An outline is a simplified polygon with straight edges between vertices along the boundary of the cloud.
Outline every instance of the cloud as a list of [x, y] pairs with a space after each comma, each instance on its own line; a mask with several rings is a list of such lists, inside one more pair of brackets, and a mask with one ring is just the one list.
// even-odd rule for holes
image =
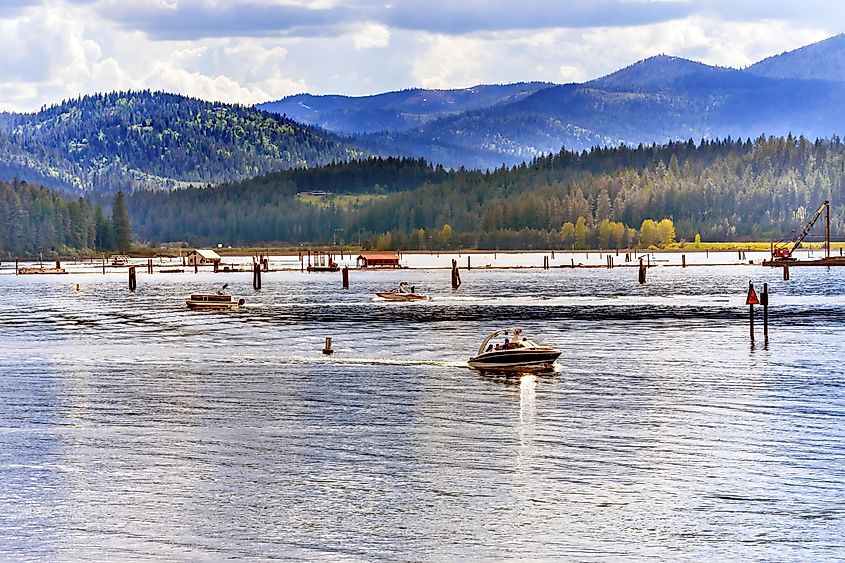
[[390, 41], [391, 33], [389, 29], [383, 25], [367, 22], [361, 26], [359, 30], [352, 36], [353, 43], [356, 49], [379, 48], [388, 46]]
[[132, 88], [158, 88], [215, 100], [250, 103], [302, 92], [361, 95], [418, 86], [445, 88], [520, 81], [568, 82], [589, 80], [660, 52], [713, 64], [742, 67], [768, 56], [828, 37], [845, 27], [845, 6], [824, 1], [734, 0], [659, 1], [639, 0], [530, 0], [519, 3], [508, 0], [431, 0], [423, 3], [406, 0], [3, 0], [0, 4], [0, 34], [5, 42], [0, 54], [0, 109], [29, 110], [84, 93]]
[[153, 0], [115, 3], [110, 0], [99, 0], [99, 15], [128, 29], [140, 30], [157, 39], [195, 39], [212, 37], [279, 36], [312, 36], [316, 34], [340, 34], [344, 25], [367, 24], [390, 28], [457, 35], [481, 31], [494, 31], [556, 27], [576, 28], [598, 26], [643, 25], [688, 16], [693, 10], [692, 4], [683, 0], [666, 0], [659, 2], [633, 2], [629, 0], [532, 0], [529, 5], [508, 0], [430, 0], [423, 2], [400, 0], [389, 3], [373, 0], [347, 0], [343, 2], [281, 2], [249, 0], [222, 2], [211, 0]]

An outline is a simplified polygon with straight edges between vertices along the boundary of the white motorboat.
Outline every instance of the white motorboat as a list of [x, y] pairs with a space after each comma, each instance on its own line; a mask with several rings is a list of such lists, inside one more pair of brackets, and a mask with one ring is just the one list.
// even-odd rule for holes
[[[509, 331], [505, 330], [496, 331], [487, 336], [481, 345], [476, 356], [469, 359], [468, 364], [471, 368], [482, 369], [524, 368], [529, 367], [550, 367], [563, 352], [551, 347], [540, 345], [522, 336], [521, 328], [515, 328]], [[494, 345], [490, 341], [500, 336], [504, 337], [503, 343]]]
[[429, 299], [428, 295], [416, 293], [414, 286], [413, 286], [407, 282], [401, 282], [398, 287], [392, 290], [384, 292], [377, 292], [376, 294], [379, 298], [391, 301], [399, 301], [403, 302], [428, 300]]

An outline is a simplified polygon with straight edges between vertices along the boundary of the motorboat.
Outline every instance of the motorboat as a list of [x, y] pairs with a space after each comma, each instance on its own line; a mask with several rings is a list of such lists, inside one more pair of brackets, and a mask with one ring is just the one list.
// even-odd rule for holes
[[229, 284], [225, 284], [219, 292], [212, 294], [191, 294], [186, 301], [187, 308], [198, 310], [212, 310], [233, 309], [244, 305], [245, 301], [244, 299], [235, 300], [231, 295], [224, 293]]
[[428, 295], [416, 293], [414, 286], [407, 282], [401, 282], [398, 287], [392, 290], [384, 292], [377, 292], [376, 294], [379, 298], [391, 301], [407, 302], [428, 300], [429, 299]]
[[[476, 356], [469, 359], [468, 364], [471, 368], [482, 369], [492, 369], [538, 367], [550, 367], [563, 352], [551, 347], [540, 345], [523, 336], [520, 327], [509, 330], [498, 330], [488, 335], [482, 343]], [[500, 336], [504, 337], [504, 342], [500, 344], [491, 344], [492, 340]]]

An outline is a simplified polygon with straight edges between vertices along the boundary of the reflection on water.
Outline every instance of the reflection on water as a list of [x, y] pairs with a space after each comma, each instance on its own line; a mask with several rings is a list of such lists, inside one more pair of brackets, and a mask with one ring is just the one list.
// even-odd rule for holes
[[[350, 291], [341, 291], [339, 275], [265, 273], [262, 291], [252, 290], [250, 274], [139, 275], [137, 292], [128, 293], [123, 274], [34, 277], [0, 275], [0, 350], [0, 559], [182, 559], [267, 558], [402, 559], [601, 558], [834, 560], [844, 556], [845, 510], [840, 487], [845, 474], [845, 371], [837, 359], [845, 355], [845, 271], [796, 271], [788, 284], [772, 269], [734, 268], [652, 269], [645, 287], [636, 283], [636, 270], [473, 271], [462, 273], [464, 285], [453, 294], [447, 272], [352, 272]], [[554, 371], [493, 373], [467, 369], [466, 362], [490, 331], [521, 325], [526, 335], [563, 351]], [[744, 294], [749, 280], [769, 283], [773, 302], [768, 347], [759, 324], [755, 348], [750, 347]], [[186, 311], [183, 298], [194, 291], [217, 287], [222, 278], [248, 306], [226, 314]], [[433, 296], [428, 303], [401, 304], [373, 301], [375, 291], [394, 286], [404, 278]], [[334, 337], [334, 356], [320, 353], [326, 336]]]

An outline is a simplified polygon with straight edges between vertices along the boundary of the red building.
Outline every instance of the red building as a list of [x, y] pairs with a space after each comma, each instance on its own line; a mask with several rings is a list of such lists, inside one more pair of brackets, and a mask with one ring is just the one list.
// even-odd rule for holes
[[398, 254], [387, 252], [377, 252], [373, 253], [363, 253], [357, 257], [356, 263], [359, 268], [401, 268], [399, 261], [400, 259]]

